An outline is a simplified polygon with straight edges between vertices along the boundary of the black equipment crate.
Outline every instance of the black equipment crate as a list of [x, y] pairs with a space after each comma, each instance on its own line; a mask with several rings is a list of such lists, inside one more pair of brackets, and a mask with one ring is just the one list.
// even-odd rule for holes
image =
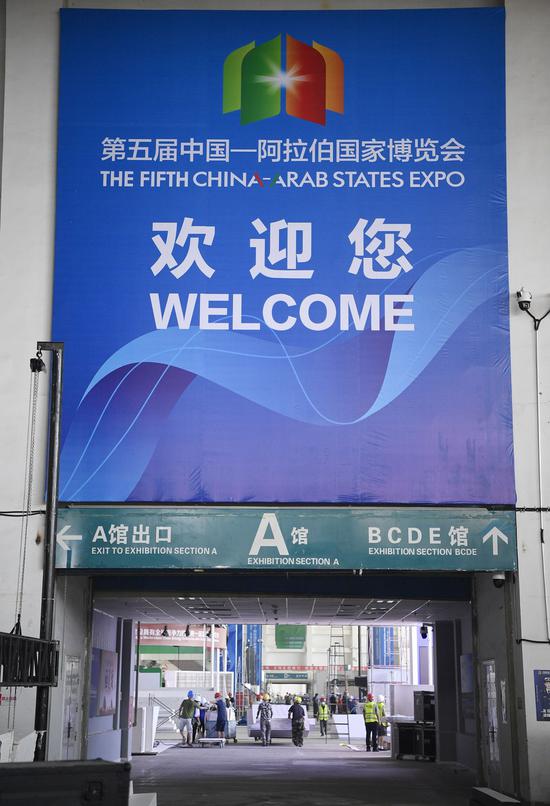
[[435, 696], [434, 692], [422, 691], [416, 691], [414, 694], [414, 718], [416, 722], [423, 723], [435, 723]]
[[117, 763], [98, 760], [94, 761], [66, 761], [23, 763], [5, 763], [0, 766], [0, 806], [72, 806], [93, 806], [98, 803], [104, 806], [128, 806], [131, 764], [127, 763]]

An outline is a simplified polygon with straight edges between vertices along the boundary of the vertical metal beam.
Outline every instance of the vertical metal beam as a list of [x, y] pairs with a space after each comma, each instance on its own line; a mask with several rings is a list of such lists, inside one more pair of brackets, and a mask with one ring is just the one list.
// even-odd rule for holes
[[141, 622], [137, 621], [137, 630], [136, 651], [135, 656], [136, 660], [135, 669], [135, 682], [134, 705], [134, 712], [133, 727], [137, 726], [138, 697], [139, 695], [139, 671], [140, 661], [141, 639]]
[[368, 687], [368, 691], [372, 691], [373, 675], [373, 659], [372, 642], [373, 638], [372, 631], [373, 628], [371, 626], [367, 626], [367, 677], [368, 681], [370, 680]]
[[213, 623], [210, 626], [210, 637], [211, 641], [210, 654], [211, 676], [211, 687], [215, 692], [215, 654], [214, 635], [215, 629]]
[[[234, 676], [233, 685], [233, 694], [234, 692], [236, 707], [239, 700], [238, 693], [240, 688], [239, 679], [239, 668], [238, 645], [238, 631], [239, 625], [235, 623], [235, 647], [233, 667]], [[244, 708], [242, 700], [241, 703], [241, 708], [243, 708], [243, 714], [244, 712]]]
[[361, 649], [362, 651], [361, 642], [361, 625], [358, 625], [358, 629], [357, 627], [358, 633], [358, 675], [360, 678], [361, 674]]
[[133, 714], [130, 709], [131, 701], [131, 692], [133, 665], [133, 646], [134, 622], [130, 619], [123, 619], [121, 633], [121, 648], [120, 652], [121, 664], [120, 687], [120, 714], [119, 725], [121, 732], [121, 759], [131, 760], [132, 753], [131, 748], [131, 737], [130, 728], [133, 722]]
[[515, 650], [514, 639], [517, 634], [515, 627], [514, 610], [517, 605], [517, 598], [518, 594], [513, 573], [507, 572], [504, 593], [505, 638], [507, 670], [507, 700], [506, 705], [510, 727], [509, 733], [511, 748], [512, 777], [515, 796], [519, 798], [521, 789], [520, 765], [521, 749], [521, 739], [519, 734], [518, 715], [516, 708], [517, 699], [515, 695], [516, 691]]
[[[472, 633], [474, 676], [474, 685], [475, 689], [474, 693], [475, 713], [481, 715], [483, 704], [483, 689], [482, 672], [483, 668], [481, 659], [480, 648], [478, 606], [478, 581], [481, 577], [480, 573], [474, 575], [472, 587], [471, 613], [472, 619]], [[485, 756], [482, 743], [484, 740], [481, 723], [482, 717], [475, 719], [477, 759], [477, 774], [476, 776], [478, 784], [482, 786], [488, 786], [488, 771], [485, 765]]]
[[203, 686], [206, 687], [206, 658], [207, 654], [206, 633], [206, 625], [203, 625], [203, 669], [202, 667], [203, 675]]
[[[47, 351], [52, 353], [51, 368], [51, 391], [49, 425], [45, 539], [44, 544], [44, 560], [40, 628], [40, 639], [51, 641], [53, 636], [54, 597], [55, 585], [55, 555], [59, 474], [60, 432], [62, 392], [63, 362], [63, 342], [37, 342], [38, 352]], [[49, 711], [49, 688], [45, 686], [37, 686], [35, 721], [35, 730], [37, 734], [34, 761], [44, 761], [46, 757], [47, 735]]]
[[550, 611], [548, 593], [548, 585], [546, 571], [545, 544], [544, 529], [543, 494], [543, 474], [542, 441], [541, 436], [542, 432], [541, 407], [542, 392], [540, 384], [540, 356], [539, 351], [538, 328], [539, 321], [535, 323], [535, 360], [536, 382], [537, 442], [538, 468], [539, 521], [539, 529], [541, 549], [541, 566], [543, 589], [543, 597], [545, 613], [546, 639], [550, 642]]
[[86, 621], [84, 647], [83, 681], [82, 694], [79, 704], [81, 712], [81, 728], [80, 759], [87, 759], [88, 745], [89, 709], [88, 704], [89, 700], [91, 676], [92, 648], [93, 638], [92, 634], [93, 624], [93, 594], [91, 581], [89, 578], [88, 582], [86, 600]]

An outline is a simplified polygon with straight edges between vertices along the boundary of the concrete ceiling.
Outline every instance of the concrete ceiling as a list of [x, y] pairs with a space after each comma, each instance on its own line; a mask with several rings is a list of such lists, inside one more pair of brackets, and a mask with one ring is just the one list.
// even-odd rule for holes
[[464, 614], [467, 607], [467, 603], [423, 600], [398, 600], [390, 599], [264, 596], [135, 596], [100, 594], [95, 597], [94, 607], [108, 614], [149, 623], [180, 623], [184, 625], [196, 623], [293, 624], [342, 624], [412, 624], [454, 618]]

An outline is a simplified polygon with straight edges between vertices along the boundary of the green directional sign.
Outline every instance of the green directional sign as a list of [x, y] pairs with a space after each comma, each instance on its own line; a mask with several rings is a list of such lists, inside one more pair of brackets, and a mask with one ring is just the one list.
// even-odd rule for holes
[[287, 625], [277, 624], [275, 627], [275, 641], [277, 649], [293, 649], [302, 650], [306, 641], [307, 629], [305, 625]]
[[516, 532], [515, 511], [475, 508], [327, 508], [168, 507], [91, 506], [60, 508], [58, 518], [56, 567], [60, 569], [135, 569], [246, 568], [256, 570], [321, 570], [356, 569], [379, 570], [511, 570], [516, 568]]

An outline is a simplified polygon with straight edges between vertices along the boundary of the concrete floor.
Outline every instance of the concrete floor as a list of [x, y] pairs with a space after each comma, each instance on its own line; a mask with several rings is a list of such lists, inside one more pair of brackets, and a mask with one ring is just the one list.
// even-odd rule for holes
[[156, 756], [134, 756], [132, 763], [133, 792], [158, 792], [158, 806], [180, 806], [184, 803], [207, 804], [214, 806], [323, 806], [353, 806], [357, 804], [376, 806], [468, 806], [471, 789], [474, 784], [474, 775], [458, 765], [408, 761], [392, 761], [388, 753], [366, 753], [362, 747], [358, 752], [342, 746], [335, 738], [327, 744], [318, 738], [307, 738], [303, 748], [295, 748], [290, 741], [278, 740], [270, 747], [265, 748], [244, 736], [237, 744], [230, 743], [224, 748], [184, 748], [172, 746]]

